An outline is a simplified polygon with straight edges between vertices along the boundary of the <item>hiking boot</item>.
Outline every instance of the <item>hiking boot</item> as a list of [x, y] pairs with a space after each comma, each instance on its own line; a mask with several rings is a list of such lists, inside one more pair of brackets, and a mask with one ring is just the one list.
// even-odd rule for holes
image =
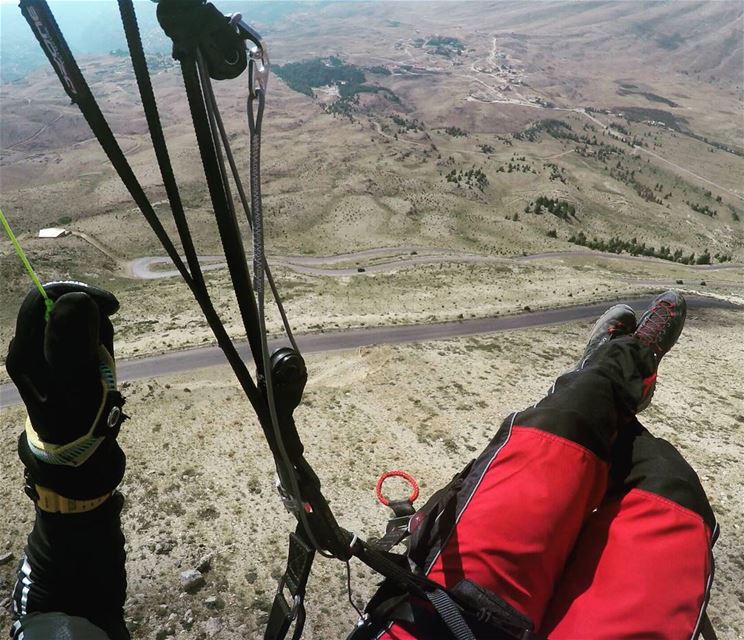
[[657, 366], [663, 357], [674, 345], [678, 339], [685, 322], [687, 305], [683, 296], [675, 291], [668, 291], [656, 297], [638, 322], [634, 337], [652, 350], [656, 359]]
[[[633, 337], [646, 346], [653, 352], [657, 369], [661, 360], [677, 341], [685, 323], [687, 305], [683, 296], [675, 291], [667, 291], [654, 299], [649, 307], [639, 320]], [[642, 398], [637, 410], [639, 413], [649, 405], [656, 386], [656, 370], [644, 380]]]
[[595, 323], [590, 334], [585, 351], [579, 364], [577, 370], [583, 369], [599, 348], [615, 337], [632, 334], [636, 329], [636, 318], [634, 310], [626, 304], [617, 304], [606, 311]]

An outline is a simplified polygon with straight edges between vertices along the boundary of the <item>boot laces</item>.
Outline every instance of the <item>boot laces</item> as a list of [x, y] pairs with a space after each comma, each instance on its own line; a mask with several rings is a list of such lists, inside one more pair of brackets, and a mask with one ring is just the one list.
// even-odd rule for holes
[[650, 313], [636, 333], [636, 337], [642, 342], [648, 346], [654, 345], [658, 344], [659, 339], [670, 318], [674, 316], [674, 305], [666, 300], [662, 300], [650, 310]]

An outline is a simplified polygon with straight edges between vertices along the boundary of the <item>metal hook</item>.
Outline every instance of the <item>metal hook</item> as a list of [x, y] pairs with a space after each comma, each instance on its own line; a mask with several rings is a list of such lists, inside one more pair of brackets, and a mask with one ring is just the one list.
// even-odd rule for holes
[[[232, 15], [230, 19], [230, 24], [236, 27], [240, 35], [246, 42], [246, 47], [251, 67], [250, 71], [252, 79], [250, 88], [251, 96], [255, 99], [259, 90], [265, 95], [267, 89], [270, 66], [269, 58], [266, 46], [262, 38], [258, 32], [244, 21], [241, 14], [237, 13]], [[251, 47], [248, 42], [252, 43]]]

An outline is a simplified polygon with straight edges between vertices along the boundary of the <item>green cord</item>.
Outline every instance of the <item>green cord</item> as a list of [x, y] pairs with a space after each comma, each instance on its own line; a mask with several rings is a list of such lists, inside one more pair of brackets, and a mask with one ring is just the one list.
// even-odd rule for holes
[[52, 308], [54, 303], [49, 297], [46, 292], [30, 263], [13, 232], [1, 209], [0, 210], [0, 220], [10, 240], [14, 247], [17, 254], [21, 260], [32, 280], [42, 296], [46, 307], [45, 316], [45, 320], [48, 320]]

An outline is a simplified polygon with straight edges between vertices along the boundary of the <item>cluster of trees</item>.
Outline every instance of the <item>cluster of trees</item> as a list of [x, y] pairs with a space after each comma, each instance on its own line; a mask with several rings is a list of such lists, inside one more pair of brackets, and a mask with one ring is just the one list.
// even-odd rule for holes
[[545, 196], [539, 196], [536, 200], [531, 202], [525, 207], [524, 212], [541, 215], [546, 211], [563, 220], [570, 221], [571, 217], [576, 217], [576, 210], [574, 205], [564, 200], [549, 198]]
[[355, 88], [363, 84], [367, 80], [362, 70], [354, 65], [346, 64], [334, 55], [329, 58], [320, 58], [274, 66], [272, 70], [287, 83], [291, 89], [309, 96], [313, 96], [313, 88], [330, 85], [338, 86], [340, 93], [342, 86], [347, 93], [353, 93]]
[[339, 115], [351, 118], [355, 104], [358, 104], [358, 98], [354, 97], [340, 98], [332, 103], [322, 105], [322, 109], [327, 113], [335, 115]]
[[545, 133], [556, 139], [566, 139], [581, 144], [593, 146], [600, 144], [595, 134], [590, 138], [589, 136], [576, 134], [568, 123], [554, 119], [545, 119], [531, 125], [527, 128], [513, 136], [518, 139], [533, 142], [538, 141], [541, 133]]
[[[626, 151], [614, 145], [600, 142], [596, 145], [590, 145], [576, 146], [574, 150], [577, 154], [583, 157], [595, 157], [602, 162], [606, 162], [614, 155], [624, 155]], [[591, 150], [590, 152], [589, 146], [596, 146], [596, 150]]]
[[546, 119], [534, 123], [522, 131], [513, 136], [517, 139], [532, 142], [538, 141], [540, 135], [543, 131], [555, 138], [566, 138], [570, 136], [578, 142], [578, 137], [573, 132], [570, 126], [566, 123], [559, 120], [551, 119]]
[[497, 172], [508, 172], [506, 173], [518, 172], [538, 174], [529, 164], [514, 163], [510, 161], [507, 165], [501, 165], [497, 170]]
[[381, 65], [373, 66], [365, 68], [370, 73], [377, 75], [388, 76], [393, 73], [386, 67]]
[[327, 58], [317, 58], [301, 62], [289, 63], [272, 67], [276, 74], [284, 80], [291, 89], [312, 97], [314, 88], [331, 85], [337, 87], [340, 98], [333, 103], [324, 107], [327, 112], [351, 117], [354, 104], [358, 104], [358, 95], [365, 93], [381, 93], [394, 103], [400, 103], [400, 99], [393, 92], [386, 88], [374, 85], [367, 85], [364, 72], [354, 65], [344, 63], [341, 59], [335, 56], [331, 56]]
[[465, 44], [457, 38], [437, 35], [431, 37], [425, 42], [426, 46], [430, 48], [430, 52], [436, 55], [440, 55], [449, 58], [455, 55], [461, 55], [465, 48]]
[[482, 153], [486, 154], [490, 154], [494, 153], [495, 150], [493, 146], [489, 144], [482, 144], [478, 146]]
[[468, 133], [464, 130], [458, 127], [452, 126], [444, 129], [445, 133], [453, 137], [467, 137]]
[[635, 170], [629, 170], [623, 166], [619, 160], [614, 168], [610, 169], [610, 176], [624, 183], [633, 188], [640, 197], [649, 202], [664, 205], [663, 201], [656, 196], [655, 190], [638, 181], [635, 176]]
[[[683, 264], [691, 265], [695, 264], [700, 265], [711, 264], [712, 260], [710, 253], [707, 249], [697, 257], [694, 252], [684, 256], [681, 248], [672, 251], [670, 247], [662, 245], [658, 250], [652, 246], [648, 246], [643, 242], [639, 243], [635, 237], [630, 241], [615, 237], [605, 240], [595, 238], [590, 241], [582, 230], [578, 234], [570, 236], [568, 240], [571, 243], [606, 252], [618, 254], [625, 252], [635, 256], [643, 256], [654, 257]], [[719, 262], [726, 262], [731, 260], [731, 255], [716, 253], [714, 257]]]
[[711, 217], [717, 216], [717, 210], [712, 209], [707, 205], [702, 205], [694, 203], [689, 201], [685, 201], [686, 203], [692, 210], [705, 215]]
[[600, 142], [597, 146], [597, 159], [603, 162], [607, 162], [613, 155], [617, 155], [621, 156], [625, 155], [625, 150], [615, 146], [614, 144], [605, 144], [604, 142]]
[[553, 163], [545, 163], [543, 167], [550, 169], [549, 181], [554, 181], [558, 180], [564, 184], [566, 184], [566, 178], [564, 169]]
[[394, 123], [399, 127], [398, 133], [404, 133], [409, 130], [416, 131], [423, 131], [424, 129], [423, 124], [416, 119], [410, 120], [394, 114], [391, 118]]
[[[664, 185], [661, 183], [656, 183], [653, 190], [661, 193], [664, 189]], [[673, 194], [672, 191], [670, 191], [664, 195], [663, 198], [665, 200], [671, 198]]]
[[459, 186], [463, 185], [469, 188], [477, 188], [482, 192], [489, 183], [486, 175], [480, 168], [472, 167], [466, 171], [453, 169], [445, 176], [447, 182], [452, 182]]
[[658, 204], [663, 204], [662, 200], [656, 197], [654, 190], [647, 186], [633, 179], [630, 184], [638, 194], [641, 197], [646, 201]]
[[[649, 121], [660, 122], [670, 129], [677, 131], [682, 131], [681, 124], [687, 121], [683, 118], [679, 118], [670, 112], [658, 109], [638, 107], [623, 107], [621, 115], [627, 124], [631, 122], [644, 122]], [[691, 135], [686, 130], [686, 135]]]

